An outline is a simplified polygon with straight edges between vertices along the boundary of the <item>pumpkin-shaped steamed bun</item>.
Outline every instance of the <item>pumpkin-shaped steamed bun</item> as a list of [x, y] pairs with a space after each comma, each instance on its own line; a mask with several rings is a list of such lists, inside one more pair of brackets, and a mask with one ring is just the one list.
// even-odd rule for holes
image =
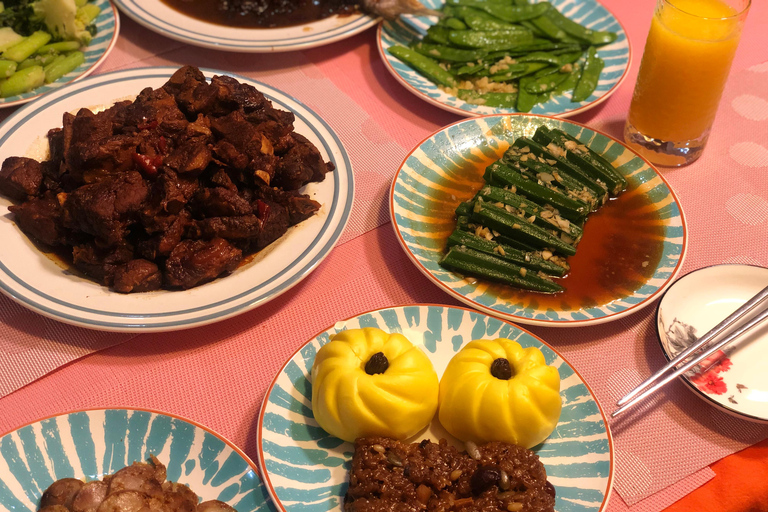
[[390, 334], [374, 327], [341, 331], [318, 351], [311, 372], [313, 414], [319, 425], [332, 435], [351, 442], [361, 436], [384, 436], [403, 440], [416, 434], [430, 422], [437, 410], [439, 381], [429, 358], [400, 333]]
[[444, 428], [454, 436], [463, 441], [482, 443], [490, 441], [501, 441], [530, 448], [544, 441], [556, 427], [561, 412], [560, 379], [557, 369], [546, 364], [543, 354], [535, 347], [523, 348], [515, 341], [500, 338], [495, 340], [476, 340], [469, 343], [451, 359], [440, 382], [439, 419]]

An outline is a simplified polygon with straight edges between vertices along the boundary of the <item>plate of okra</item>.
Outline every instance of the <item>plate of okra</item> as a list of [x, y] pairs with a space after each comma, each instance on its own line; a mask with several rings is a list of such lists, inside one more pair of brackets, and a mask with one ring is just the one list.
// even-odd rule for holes
[[616, 139], [580, 124], [548, 116], [525, 114], [498, 114], [462, 120], [431, 134], [410, 152], [395, 175], [390, 192], [390, 214], [395, 233], [406, 254], [422, 273], [450, 295], [481, 311], [524, 324], [560, 327], [596, 324], [621, 318], [645, 307], [662, 294], [679, 273], [685, 257], [688, 236], [684, 214], [673, 189], [651, 164]]
[[551, 0], [547, 1], [505, 0], [490, 2], [482, 0], [423, 0], [426, 6], [442, 12], [442, 16], [404, 16], [382, 23], [378, 30], [379, 52], [389, 72], [412, 93], [441, 108], [463, 116], [486, 115], [500, 113], [524, 112], [561, 117], [576, 115], [603, 102], [617, 89], [625, 77], [631, 62], [631, 45], [620, 22], [596, 0]]
[[[90, 34], [75, 40], [64, 40], [41, 29], [35, 29], [34, 33], [13, 35], [14, 40], [8, 41], [4, 37], [0, 44], [0, 108], [15, 106], [26, 103], [62, 86], [90, 75], [107, 57], [112, 50], [117, 40], [119, 32], [119, 18], [115, 7], [110, 0], [76, 0], [76, 26], [83, 28]], [[0, 30], [10, 30], [9, 26]]]

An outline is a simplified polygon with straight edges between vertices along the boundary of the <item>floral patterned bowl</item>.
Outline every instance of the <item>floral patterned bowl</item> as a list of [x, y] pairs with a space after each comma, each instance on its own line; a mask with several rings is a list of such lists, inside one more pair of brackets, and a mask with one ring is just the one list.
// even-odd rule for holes
[[[682, 277], [668, 289], [659, 304], [657, 315], [657, 330], [664, 356], [670, 361], [762, 289], [768, 285], [768, 269], [756, 266], [729, 264], [708, 267], [694, 271]], [[768, 355], [768, 324], [765, 324], [718, 351], [684, 374], [683, 381], [702, 398], [733, 415], [755, 421], [768, 423], [768, 375], [765, 371], [765, 362]]]

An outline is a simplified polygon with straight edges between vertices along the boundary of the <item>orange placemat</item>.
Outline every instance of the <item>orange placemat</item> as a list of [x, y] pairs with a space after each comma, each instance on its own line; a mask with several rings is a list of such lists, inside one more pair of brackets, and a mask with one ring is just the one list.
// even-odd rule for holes
[[667, 512], [768, 512], [768, 439], [755, 445], [722, 459], [710, 467], [717, 475], [698, 489], [666, 509]]

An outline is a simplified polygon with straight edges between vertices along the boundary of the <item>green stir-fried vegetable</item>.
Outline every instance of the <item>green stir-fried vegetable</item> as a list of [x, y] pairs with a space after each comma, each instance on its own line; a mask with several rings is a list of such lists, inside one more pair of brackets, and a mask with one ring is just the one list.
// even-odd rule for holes
[[571, 94], [572, 102], [580, 102], [590, 97], [597, 86], [603, 63], [596, 53], [595, 47], [613, 42], [617, 37], [616, 33], [591, 30], [565, 17], [546, 1], [530, 5], [528, 0], [448, 0], [441, 10], [446, 15], [428, 29], [424, 39], [412, 41], [409, 49], [399, 46], [389, 48], [390, 53], [438, 85], [445, 91], [471, 103], [528, 112], [538, 103], [545, 102], [554, 95]]
[[48, 83], [52, 83], [81, 65], [85, 59], [82, 49], [89, 44], [96, 32], [95, 20], [102, 9], [86, 0], [8, 0], [0, 3], [0, 98], [22, 94]]

